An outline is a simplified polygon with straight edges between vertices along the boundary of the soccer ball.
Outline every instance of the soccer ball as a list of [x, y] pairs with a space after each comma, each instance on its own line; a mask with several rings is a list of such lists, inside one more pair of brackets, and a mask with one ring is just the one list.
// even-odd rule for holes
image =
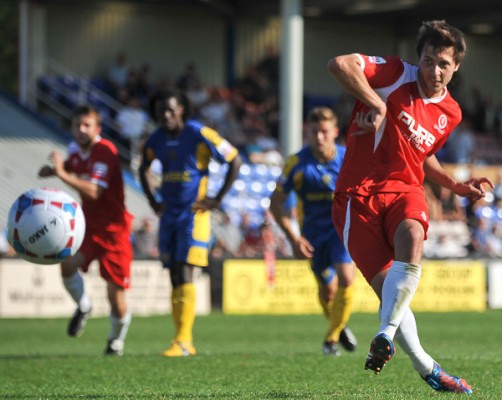
[[77, 252], [83, 241], [85, 233], [85, 219], [81, 206], [68, 194], [61, 190], [45, 188], [38, 188], [27, 191], [17, 198], [11, 206], [8, 217], [7, 234], [8, 240], [19, 256], [30, 262], [38, 264], [56, 264]]

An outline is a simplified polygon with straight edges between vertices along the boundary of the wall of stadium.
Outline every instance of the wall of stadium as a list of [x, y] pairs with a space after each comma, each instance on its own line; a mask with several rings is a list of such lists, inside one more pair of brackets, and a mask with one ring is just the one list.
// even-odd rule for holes
[[[44, 53], [79, 74], [103, 75], [119, 50], [126, 50], [130, 57], [131, 65], [138, 66], [147, 61], [152, 67], [152, 79], [157, 80], [167, 75], [173, 77], [178, 76], [187, 62], [195, 61], [204, 82], [210, 85], [225, 85], [228, 74], [242, 76], [247, 65], [258, 61], [265, 56], [267, 47], [280, 48], [281, 26], [280, 17], [262, 18], [248, 18], [230, 21], [234, 34], [234, 60], [228, 61], [227, 42], [227, 30], [230, 22], [211, 11], [189, 10], [185, 8], [156, 3], [138, 2], [62, 0], [46, 3], [33, 3], [31, 28], [32, 56], [32, 70], [36, 71], [40, 68], [39, 53]], [[416, 61], [415, 46], [415, 35], [397, 35], [389, 26], [374, 24], [333, 23], [329, 21], [314, 19], [304, 19], [304, 50], [305, 92], [309, 94], [335, 94], [341, 91], [326, 71], [326, 63], [333, 55], [356, 51], [377, 55], [397, 54], [412, 62]], [[501, 101], [502, 80], [496, 79], [498, 72], [497, 67], [502, 60], [502, 50], [497, 39], [486, 37], [468, 37], [468, 55], [459, 74], [462, 86], [466, 92], [473, 85], [478, 85], [484, 93], [494, 96], [495, 100]], [[229, 65], [234, 65], [234, 71], [226, 71]]]
[[116, 54], [120, 51], [125, 51], [129, 58], [129, 66], [139, 68], [144, 62], [152, 66], [152, 78], [156, 81], [167, 76], [174, 78], [181, 74], [188, 62], [195, 61], [204, 82], [210, 85], [220, 85], [224, 82], [225, 66], [225, 26], [221, 18], [212, 13], [203, 13], [199, 11], [190, 11], [185, 8], [167, 7], [158, 4], [142, 2], [119, 2], [115, 1], [97, 2], [75, 0], [70, 2], [49, 2], [42, 17], [45, 26], [46, 50], [48, 56], [80, 75], [105, 76], [107, 69], [113, 64]]
[[[223, 278], [223, 312], [230, 314], [317, 314], [322, 312], [317, 300], [317, 287], [307, 262], [298, 260], [280, 260], [272, 265], [262, 260], [232, 260], [224, 261]], [[483, 311], [487, 309], [502, 309], [502, 261], [451, 260], [435, 261], [428, 260], [423, 262], [423, 270], [421, 282], [412, 303], [413, 311], [443, 312], [458, 311]], [[27, 318], [66, 317], [74, 312], [75, 305], [62, 286], [58, 265], [36, 265], [20, 259], [1, 259], [0, 264], [0, 318]], [[135, 260], [133, 264], [132, 288], [127, 293], [134, 315], [158, 315], [169, 314], [171, 310], [170, 301], [171, 289], [168, 272], [160, 267], [157, 261]], [[94, 262], [84, 280], [94, 303], [93, 316], [104, 316], [109, 314], [105, 283], [99, 275], [98, 266]], [[378, 308], [378, 300], [358, 271], [355, 283], [354, 312], [375, 312]], [[208, 274], [201, 273], [196, 277], [197, 295], [196, 311], [199, 316], [211, 313], [210, 280]]]
[[[48, 317], [69, 317], [74, 311], [76, 306], [62, 285], [58, 265], [39, 265], [30, 263], [20, 259], [1, 259], [0, 264], [0, 317], [8, 318], [29, 317], [43, 318]], [[162, 269], [158, 261], [146, 261], [134, 260], [132, 267], [132, 288], [126, 293], [134, 315], [154, 315], [169, 314], [171, 310], [171, 288], [168, 270]], [[84, 275], [86, 287], [93, 302], [93, 316], [102, 316], [109, 315], [109, 307], [106, 295], [106, 285], [104, 280], [100, 277], [98, 265], [95, 261], [90, 267], [89, 273]], [[196, 314], [203, 315], [210, 313], [211, 309], [209, 276], [200, 272], [195, 279], [197, 293]]]

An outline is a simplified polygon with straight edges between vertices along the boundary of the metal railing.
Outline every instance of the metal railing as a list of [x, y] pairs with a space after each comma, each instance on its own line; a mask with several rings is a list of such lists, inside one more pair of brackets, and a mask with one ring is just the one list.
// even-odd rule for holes
[[36, 111], [44, 115], [44, 107], [61, 119], [64, 130], [69, 125], [73, 109], [80, 104], [91, 104], [98, 109], [102, 117], [103, 130], [102, 136], [112, 140], [116, 146], [123, 161], [130, 163], [130, 153], [124, 140], [119, 137], [119, 127], [114, 117], [124, 106], [108, 93], [97, 85], [87, 76], [80, 76], [54, 60], [46, 57], [44, 73], [37, 78], [32, 91], [33, 96], [36, 100]]

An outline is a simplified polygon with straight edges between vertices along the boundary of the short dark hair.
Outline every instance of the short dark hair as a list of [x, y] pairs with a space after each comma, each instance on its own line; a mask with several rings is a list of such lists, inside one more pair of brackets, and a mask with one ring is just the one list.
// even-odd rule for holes
[[438, 49], [453, 47], [454, 51], [453, 57], [456, 64], [459, 64], [465, 58], [466, 50], [466, 44], [464, 34], [458, 29], [450, 25], [444, 20], [433, 20], [431, 21], [424, 21], [418, 32], [416, 49], [419, 59], [422, 54], [423, 50], [426, 45], [431, 45], [433, 48]]
[[99, 112], [95, 107], [91, 105], [84, 104], [78, 106], [73, 110], [72, 115], [72, 120], [78, 117], [91, 114], [95, 116], [98, 126], [101, 126], [102, 120], [101, 114]]
[[[163, 91], [156, 96], [155, 101], [155, 105], [154, 109], [156, 114], [157, 104], [161, 101], [165, 101], [170, 98], [175, 98], [179, 104], [183, 106], [184, 110], [183, 115], [183, 121], [186, 122], [189, 118], [192, 113], [192, 109], [191, 104], [188, 98], [184, 92], [179, 90], [173, 89], [170, 89]], [[157, 115], [154, 116], [157, 118]]]

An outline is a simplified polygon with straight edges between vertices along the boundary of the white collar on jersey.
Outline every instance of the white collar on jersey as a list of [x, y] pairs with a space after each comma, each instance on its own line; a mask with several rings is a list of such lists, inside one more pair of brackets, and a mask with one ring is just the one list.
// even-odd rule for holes
[[[83, 152], [79, 145], [78, 145], [76, 141], [72, 141], [74, 142], [71, 142], [68, 148], [68, 153], [78, 153], [81, 159], [83, 160], [87, 160], [90, 156], [90, 151], [92, 147], [86, 152]], [[102, 137], [101, 136], [97, 136], [96, 140], [93, 145], [101, 141]]]
[[434, 103], [438, 103], [442, 101], [446, 96], [448, 92], [446, 85], [443, 89], [443, 92], [439, 97], [429, 98], [426, 96], [421, 87], [417, 76], [417, 84], [419, 91], [420, 95], [422, 98], [425, 104]]

